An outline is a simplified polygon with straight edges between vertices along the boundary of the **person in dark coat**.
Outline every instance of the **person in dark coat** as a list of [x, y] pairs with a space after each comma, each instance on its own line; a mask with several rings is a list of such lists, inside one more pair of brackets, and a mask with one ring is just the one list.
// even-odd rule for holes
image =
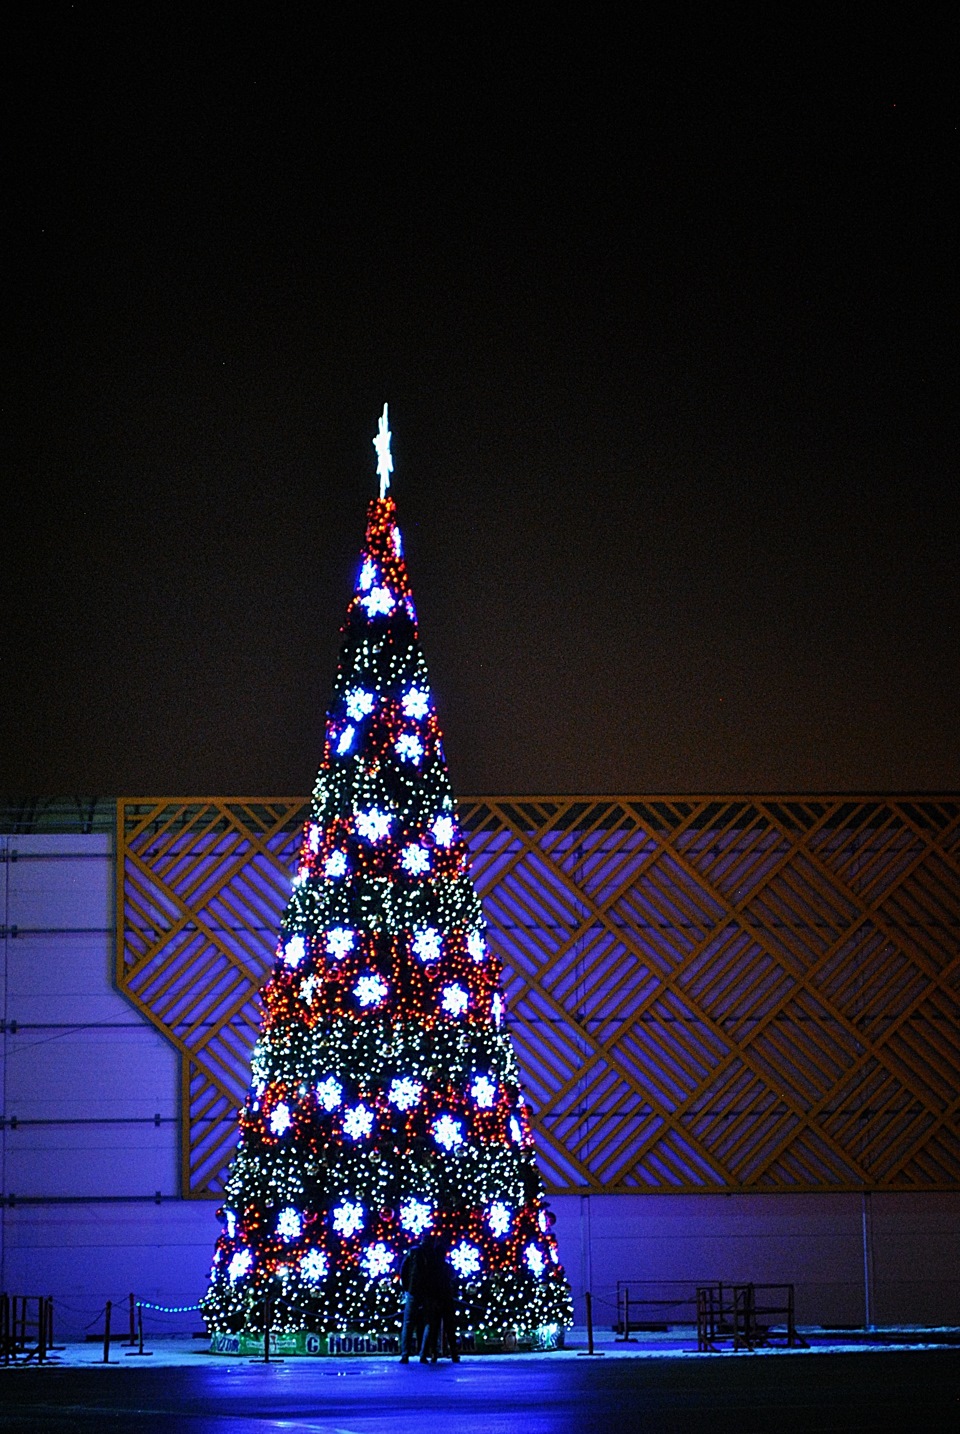
[[408, 1251], [401, 1265], [400, 1281], [404, 1296], [403, 1319], [400, 1341], [400, 1363], [408, 1364], [411, 1351], [421, 1347], [424, 1332], [423, 1281], [423, 1263], [430, 1253], [429, 1237], [424, 1237], [419, 1244]]
[[441, 1344], [441, 1353], [444, 1347], [453, 1362], [459, 1362], [460, 1358], [457, 1333], [456, 1305], [457, 1293], [457, 1278], [454, 1270], [447, 1260], [449, 1242], [441, 1239], [436, 1243], [440, 1262], [440, 1270], [439, 1281], [441, 1293], [440, 1302], [440, 1314], [442, 1335]]
[[424, 1313], [424, 1331], [420, 1349], [420, 1362], [435, 1364], [445, 1340], [453, 1362], [459, 1361], [456, 1331], [455, 1300], [456, 1292], [454, 1274], [446, 1259], [446, 1246], [439, 1237], [427, 1237], [428, 1244], [422, 1260], [417, 1267], [417, 1285]]

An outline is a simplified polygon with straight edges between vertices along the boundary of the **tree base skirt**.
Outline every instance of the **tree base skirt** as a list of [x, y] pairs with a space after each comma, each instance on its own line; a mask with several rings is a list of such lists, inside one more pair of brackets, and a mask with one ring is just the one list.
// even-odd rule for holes
[[[304, 1331], [287, 1333], [271, 1333], [269, 1341], [269, 1359], [292, 1357], [400, 1356], [399, 1334], [370, 1334], [359, 1332], [320, 1334]], [[464, 1335], [459, 1342], [462, 1354], [528, 1352], [545, 1352], [562, 1348], [564, 1343], [564, 1330], [555, 1326], [546, 1326], [536, 1330], [482, 1331]], [[262, 1333], [243, 1331], [235, 1333], [212, 1333], [210, 1340], [210, 1353], [252, 1358], [265, 1358], [265, 1341]]]

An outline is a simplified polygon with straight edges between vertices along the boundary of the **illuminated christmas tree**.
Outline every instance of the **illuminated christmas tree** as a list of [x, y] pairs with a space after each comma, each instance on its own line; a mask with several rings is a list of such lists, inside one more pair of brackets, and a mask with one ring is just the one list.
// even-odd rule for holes
[[273, 1298], [272, 1327], [296, 1336], [292, 1348], [390, 1348], [400, 1329], [401, 1293], [397, 1276], [404, 1253], [427, 1232], [440, 1236], [459, 1281], [458, 1317], [466, 1347], [551, 1347], [571, 1320], [571, 1302], [543, 1194], [499, 985], [500, 965], [487, 945], [481, 908], [469, 874], [466, 840], [458, 824], [389, 485], [392, 464], [386, 407], [376, 441], [381, 496], [371, 503], [356, 589], [349, 604], [320, 768], [272, 975], [262, 993], [263, 1017], [229, 1180], [204, 1315], [214, 1336], [255, 1335], [263, 1326], [265, 1295]]

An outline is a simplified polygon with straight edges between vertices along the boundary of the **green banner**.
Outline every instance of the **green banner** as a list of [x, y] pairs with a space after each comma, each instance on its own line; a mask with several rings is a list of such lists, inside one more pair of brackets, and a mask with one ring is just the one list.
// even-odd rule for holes
[[[400, 1355], [399, 1336], [395, 1334], [368, 1334], [357, 1332], [338, 1332], [323, 1334], [305, 1331], [270, 1334], [269, 1348], [270, 1358], [355, 1356], [370, 1355], [385, 1357]], [[504, 1331], [479, 1331], [464, 1335], [459, 1342], [461, 1352], [468, 1354], [550, 1351], [563, 1346], [563, 1331], [551, 1326], [536, 1330]], [[264, 1335], [242, 1330], [237, 1333], [216, 1333], [211, 1336], [210, 1353], [254, 1358], [264, 1356]]]

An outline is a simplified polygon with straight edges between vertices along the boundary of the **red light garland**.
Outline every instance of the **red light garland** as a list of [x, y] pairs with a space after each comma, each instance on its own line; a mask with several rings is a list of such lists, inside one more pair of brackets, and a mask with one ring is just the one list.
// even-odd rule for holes
[[276, 1277], [284, 1283], [288, 1327], [385, 1333], [399, 1328], [400, 1290], [394, 1277], [428, 1210], [430, 1231], [446, 1239], [465, 1273], [459, 1293], [464, 1327], [493, 1330], [562, 1326], [570, 1323], [570, 1297], [550, 1228], [509, 1036], [494, 1012], [501, 965], [484, 943], [482, 913], [468, 873], [466, 840], [458, 828], [392, 498], [371, 502], [357, 587], [347, 609], [341, 658], [326, 725], [324, 751], [272, 977], [261, 992], [263, 1012], [251, 1090], [240, 1116], [240, 1142], [230, 1175], [205, 1313], [213, 1331], [258, 1330], [261, 1294]]

